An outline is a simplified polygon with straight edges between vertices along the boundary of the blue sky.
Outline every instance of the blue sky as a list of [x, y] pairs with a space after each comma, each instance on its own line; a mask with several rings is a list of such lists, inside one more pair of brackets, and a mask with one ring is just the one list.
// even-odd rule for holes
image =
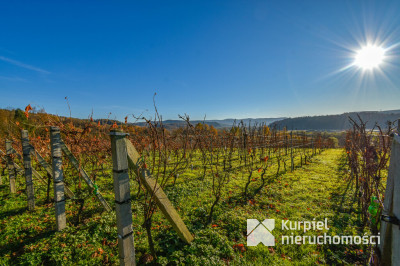
[[[47, 112], [62, 115], [70, 115], [64, 97], [68, 97], [73, 117], [87, 118], [93, 110], [94, 118], [106, 118], [111, 111], [111, 118], [123, 119], [127, 114], [143, 114], [147, 116], [153, 113], [153, 94], [157, 93], [156, 104], [164, 119], [177, 119], [178, 114], [188, 113], [192, 119], [201, 119], [206, 115], [208, 119], [293, 116], [342, 113], [350, 111], [399, 109], [400, 87], [400, 1], [342, 1], [338, 0], [298, 1], [201, 1], [1, 1], [0, 9], [0, 108], [33, 106], [44, 107]], [[385, 61], [378, 70], [364, 72], [355, 67], [346, 67], [353, 62], [355, 50], [370, 42], [389, 48]]]

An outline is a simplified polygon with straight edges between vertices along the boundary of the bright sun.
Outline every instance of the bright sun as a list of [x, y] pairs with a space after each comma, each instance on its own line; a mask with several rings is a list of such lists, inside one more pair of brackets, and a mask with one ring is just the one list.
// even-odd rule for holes
[[372, 45], [368, 45], [366, 46], [361, 48], [357, 53], [355, 57], [354, 64], [355, 65], [365, 70], [371, 70], [378, 67], [383, 61], [385, 57], [385, 49], [381, 47]]

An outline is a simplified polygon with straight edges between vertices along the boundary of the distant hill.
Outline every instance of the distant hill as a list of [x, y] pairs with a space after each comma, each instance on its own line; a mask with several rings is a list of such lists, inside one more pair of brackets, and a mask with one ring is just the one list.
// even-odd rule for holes
[[392, 121], [396, 120], [400, 118], [400, 110], [390, 110], [388, 111], [375, 111], [353, 112], [336, 115], [315, 116], [311, 116], [292, 118], [288, 118], [278, 121], [271, 123], [270, 126], [276, 126], [279, 128], [285, 127], [290, 130], [318, 130], [337, 131], [349, 129], [351, 125], [349, 121], [349, 116], [356, 121], [358, 121], [357, 113], [365, 123], [366, 121], [367, 128], [373, 128], [377, 124], [383, 128], [387, 128], [387, 121]]
[[[263, 124], [267, 125], [280, 120], [285, 119], [285, 117], [281, 117], [283, 118], [258, 118], [234, 119], [212, 120], [193, 120], [189, 122], [194, 125], [195, 125], [199, 123], [203, 123], [214, 127], [218, 129], [225, 128], [231, 128], [234, 123], [236, 120], [236, 124], [240, 123], [242, 120], [245, 125], [258, 123], [256, 124]], [[187, 123], [181, 120], [166, 120], [162, 122], [167, 129], [169, 129], [184, 127]], [[146, 124], [145, 122], [136, 122], [138, 123], [134, 123], [134, 125], [143, 126], [147, 125]]]
[[264, 124], [269, 125], [269, 124], [286, 118], [287, 117], [282, 117], [280, 118], [254, 118], [238, 119], [234, 119], [214, 120], [206, 120], [206, 123], [211, 122], [215, 122], [219, 124], [223, 127], [231, 127], [236, 120], [236, 122], [237, 124], [241, 122], [242, 120], [245, 125], [252, 124], [256, 124], [254, 123], [260, 124]]

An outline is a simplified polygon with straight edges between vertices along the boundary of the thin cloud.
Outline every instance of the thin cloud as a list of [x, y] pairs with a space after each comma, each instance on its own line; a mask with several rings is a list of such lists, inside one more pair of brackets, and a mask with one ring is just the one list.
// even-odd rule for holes
[[20, 81], [27, 82], [27, 80], [19, 77], [12, 77], [4, 76], [0, 76], [0, 80], [16, 81]]
[[50, 74], [50, 72], [34, 66], [26, 64], [23, 63], [3, 56], [0, 56], [0, 60], [23, 68], [31, 70], [42, 73], [46, 74]]

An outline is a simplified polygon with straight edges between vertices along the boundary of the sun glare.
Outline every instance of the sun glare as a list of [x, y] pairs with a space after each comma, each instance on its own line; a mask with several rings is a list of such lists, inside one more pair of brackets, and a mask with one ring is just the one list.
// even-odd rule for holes
[[371, 70], [378, 67], [383, 61], [385, 57], [385, 49], [381, 47], [372, 45], [368, 45], [364, 47], [363, 47], [358, 51], [357, 52], [355, 57], [354, 64], [355, 65], [362, 69], [367, 70]]

